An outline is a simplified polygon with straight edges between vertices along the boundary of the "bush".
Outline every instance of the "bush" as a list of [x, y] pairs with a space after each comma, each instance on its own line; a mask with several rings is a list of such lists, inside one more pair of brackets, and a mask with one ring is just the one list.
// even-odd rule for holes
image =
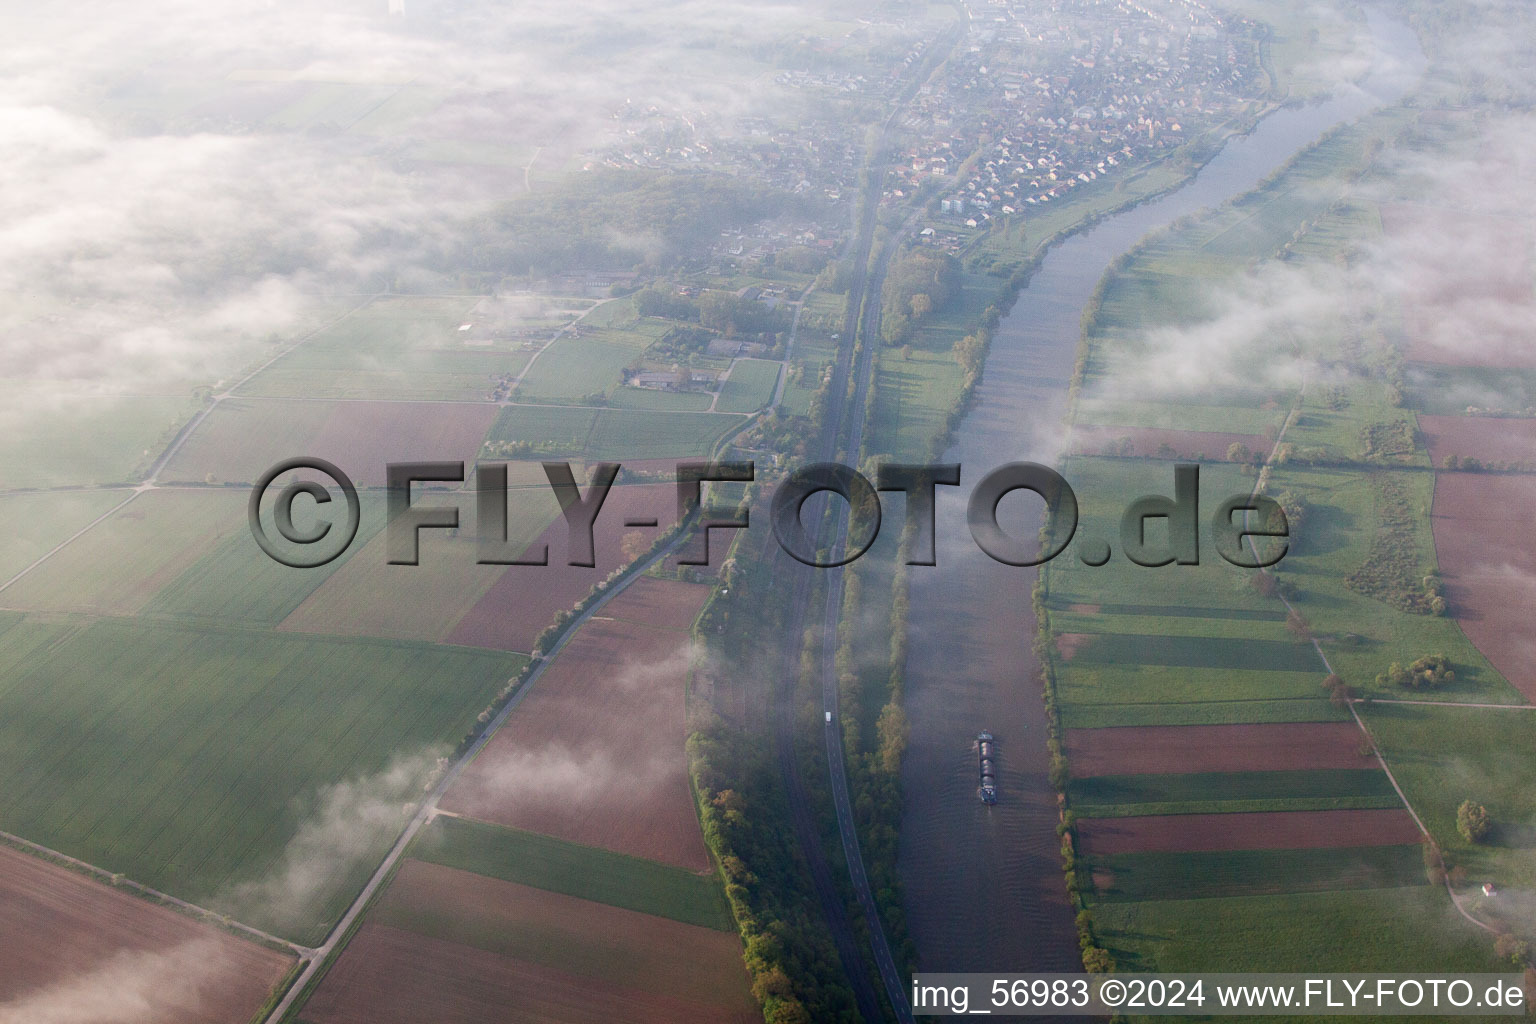
[[1060, 793], [1065, 793], [1071, 778], [1069, 766], [1065, 756], [1059, 753], [1052, 753], [1050, 761], [1049, 774], [1050, 785]]
[[1386, 673], [1377, 676], [1378, 685], [1389, 685], [1404, 689], [1419, 690], [1435, 689], [1453, 682], [1456, 678], [1450, 662], [1443, 654], [1423, 656], [1405, 668], [1399, 663], [1393, 662]]
[[1498, 936], [1495, 943], [1495, 951], [1496, 955], [1511, 962], [1516, 967], [1526, 967], [1529, 955], [1529, 946], [1525, 941], [1506, 933]]
[[1492, 824], [1490, 817], [1485, 807], [1470, 800], [1465, 800], [1457, 810], [1457, 831], [1468, 843], [1480, 843], [1489, 835]]

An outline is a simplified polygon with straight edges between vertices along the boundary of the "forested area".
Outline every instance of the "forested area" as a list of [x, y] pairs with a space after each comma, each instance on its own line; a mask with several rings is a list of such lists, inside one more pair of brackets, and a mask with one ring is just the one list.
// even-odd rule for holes
[[881, 339], [888, 345], [904, 345], [915, 329], [931, 315], [945, 308], [960, 292], [961, 270], [958, 260], [945, 254], [913, 250], [895, 258], [888, 269], [882, 293]]

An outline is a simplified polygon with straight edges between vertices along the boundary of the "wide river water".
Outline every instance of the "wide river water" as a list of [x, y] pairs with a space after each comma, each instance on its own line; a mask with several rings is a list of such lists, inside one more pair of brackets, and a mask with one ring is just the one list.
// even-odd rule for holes
[[[1024, 972], [1081, 970], [1072, 911], [1066, 897], [1059, 861], [1055, 796], [1047, 781], [1046, 718], [1030, 647], [1036, 626], [1028, 598], [1036, 572], [995, 564], [976, 548], [965, 524], [964, 497], [981, 477], [1001, 463], [1027, 459], [1055, 466], [1083, 309], [1111, 262], [1154, 229], [1247, 192], [1331, 128], [1401, 100], [1421, 76], [1426, 59], [1410, 27], [1378, 11], [1366, 11], [1376, 58], [1362, 85], [1341, 85], [1328, 101], [1272, 112], [1247, 135], [1233, 137], [1191, 181], [1167, 195], [1115, 215], [1051, 248], [995, 335], [975, 400], [944, 460], [963, 464], [961, 489], [940, 494], [937, 567], [912, 569], [911, 642], [907, 674], [910, 743], [903, 769], [906, 807], [901, 839], [901, 868], [906, 888], [908, 922], [924, 971]], [[983, 729], [997, 736], [1001, 800], [990, 809], [979, 801], [975, 738]]]

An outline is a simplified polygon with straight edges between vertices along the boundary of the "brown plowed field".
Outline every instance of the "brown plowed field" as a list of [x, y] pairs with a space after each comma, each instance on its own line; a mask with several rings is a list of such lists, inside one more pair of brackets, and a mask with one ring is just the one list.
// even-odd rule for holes
[[[710, 869], [686, 770], [684, 696], [691, 639], [685, 631], [612, 618], [594, 618], [583, 625], [516, 711], [443, 798], [443, 809], [467, 816], [701, 871]], [[701, 587], [676, 596], [667, 618], [695, 615], [708, 591]]]
[[[588, 593], [595, 584], [628, 561], [623, 554], [626, 536], [633, 534], [639, 550], [643, 552], [676, 518], [676, 488], [669, 484], [615, 486], [606, 499], [594, 525], [595, 568], [569, 567], [565, 519], [559, 516], [533, 544], [534, 551], [542, 544], [549, 544], [549, 566], [510, 566], [462, 618], [446, 639], [451, 643], [523, 652], [531, 651], [535, 639], [553, 620], [558, 611], [567, 610]], [[626, 519], [655, 518], [659, 527], [625, 527]], [[719, 560], [721, 547], [717, 539], [712, 556]]]
[[308, 401], [231, 399], [221, 403], [193, 433], [161, 474], [165, 482], [202, 482], [210, 475], [215, 482], [251, 482], [277, 461], [297, 455], [317, 456], [337, 464], [359, 486], [384, 486], [387, 462], [463, 460], [470, 466], [498, 412], [496, 405], [484, 403], [340, 401], [332, 403]]
[[1411, 817], [1403, 809], [1375, 809], [1145, 816], [1081, 820], [1078, 828], [1083, 852], [1091, 857], [1124, 853], [1324, 848], [1408, 844], [1420, 841], [1421, 835]]
[[1536, 628], [1529, 612], [1536, 603], [1536, 548], [1530, 529], [1530, 509], [1536, 506], [1536, 476], [1442, 472], [1437, 474], [1431, 520], [1437, 556], [1450, 609], [1467, 636], [1489, 660], [1528, 700], [1536, 701]]
[[738, 936], [408, 859], [369, 923], [361, 930], [305, 1008], [303, 1018], [326, 1024], [479, 1023], [490, 1019], [605, 1024], [611, 1021], [745, 1023], [761, 1019], [749, 994]]
[[1172, 448], [1176, 457], [1185, 459], [1201, 456], [1209, 460], [1224, 460], [1230, 444], [1241, 443], [1257, 454], [1267, 454], [1273, 444], [1263, 436], [1255, 434], [1210, 432], [1155, 428], [1100, 426], [1074, 427], [1072, 447], [1072, 454], [1102, 455], [1107, 447], [1127, 438], [1134, 444], [1132, 454], [1141, 457], [1159, 457], [1159, 449], [1165, 444]]
[[0, 945], [4, 961], [0, 974], [0, 1021], [31, 1024], [44, 1021], [110, 1021], [114, 1024], [246, 1024], [293, 964], [292, 958], [239, 939], [65, 869], [0, 846]]
[[691, 627], [711, 589], [703, 584], [645, 577], [635, 581], [602, 609], [602, 614], [607, 617], [667, 628], [686, 630]]
[[305, 1008], [305, 1019], [322, 1024], [474, 1024], [509, 1019], [530, 1024], [611, 1024], [617, 1020], [639, 1024], [674, 1024], [680, 1020], [705, 1024], [744, 1024], [761, 1018], [759, 1013], [717, 1010], [477, 949], [392, 928], [366, 924]]
[[1370, 765], [1359, 751], [1364, 737], [1352, 722], [1240, 724], [1176, 726], [1143, 726], [1072, 730], [1067, 733], [1066, 749], [1073, 776], [1083, 778], [1104, 775], [1362, 768]]
[[1433, 416], [1419, 415], [1418, 422], [1435, 466], [1442, 466], [1447, 456], [1474, 457], [1484, 462], [1503, 463], [1536, 464], [1536, 419], [1479, 417]]
[[392, 462], [427, 461], [465, 461], [468, 474], [487, 434], [499, 410], [492, 404], [369, 402], [339, 402], [314, 439], [313, 453], [344, 466], [355, 466], [354, 481], [360, 486], [382, 486], [386, 483], [385, 466]]

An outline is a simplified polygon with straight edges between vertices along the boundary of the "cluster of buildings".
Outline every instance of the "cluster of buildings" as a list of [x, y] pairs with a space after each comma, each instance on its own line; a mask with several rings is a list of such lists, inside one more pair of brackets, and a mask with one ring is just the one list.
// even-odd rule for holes
[[971, 0], [970, 45], [960, 59], [951, 61], [942, 80], [923, 90], [903, 125], [909, 135], [902, 180], [889, 193], [896, 199], [930, 179], [962, 172], [956, 189], [941, 201], [941, 213], [969, 226], [1056, 200], [1075, 189], [1179, 146], [1208, 127], [1231, 118], [1266, 89], [1253, 24], [1217, 14], [1195, 0], [1058, 0], [1045, 6], [1031, 0]]
[[760, 116], [743, 116], [723, 126], [704, 116], [692, 118], [655, 111], [646, 119], [623, 126], [614, 142], [584, 163], [585, 170], [599, 167], [669, 170], [704, 170], [736, 175], [749, 175], [769, 185], [798, 194], [817, 195], [836, 203], [856, 189], [863, 134], [859, 125], [828, 111], [828, 116], [773, 120]]
[[[901, 203], [923, 188], [941, 188], [940, 215], [929, 240], [954, 246], [995, 217], [1021, 214], [1179, 147], [1211, 127], [1231, 119], [1265, 92], [1268, 82], [1259, 60], [1259, 26], [1213, 10], [1200, 0], [965, 0], [967, 39], [934, 79], [922, 85], [897, 128], [900, 158], [883, 200]], [[886, 108], [930, 43], [920, 40], [884, 51], [886, 66], [866, 65], [868, 55], [777, 72], [773, 84], [791, 98], [777, 116], [742, 116], [724, 124], [654, 109], [627, 108], [617, 116], [623, 131], [589, 166], [701, 169], [753, 177], [771, 186], [837, 203], [857, 193], [868, 118], [848, 116], [857, 107]], [[801, 240], [762, 236], [721, 241], [711, 260], [761, 258], [787, 245], [825, 242], [810, 232]]]

